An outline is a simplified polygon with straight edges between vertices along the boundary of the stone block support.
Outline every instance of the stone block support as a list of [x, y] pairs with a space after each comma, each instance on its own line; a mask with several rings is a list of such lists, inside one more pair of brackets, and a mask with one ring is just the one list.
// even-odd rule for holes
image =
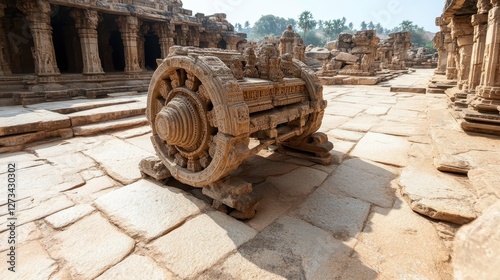
[[99, 56], [98, 39], [97, 27], [98, 25], [99, 19], [97, 11], [91, 10], [85, 10], [75, 9], [70, 11], [70, 16], [74, 19], [76, 28], [79, 35], [81, 45], [83, 62], [83, 74], [88, 75], [103, 74], [104, 72], [101, 66], [101, 61]]
[[52, 31], [50, 15], [51, 13], [51, 8], [49, 2], [42, 0], [19, 0], [17, 3], [17, 7], [24, 13], [25, 13], [29, 22], [30, 28], [34, 43], [33, 55], [35, 67], [35, 73], [39, 76], [52, 76], [61, 75], [57, 65], [52, 38]]
[[132, 16], [120, 16], [117, 21], [123, 42], [124, 46], [125, 60], [125, 73], [133, 73], [142, 72], [139, 64], [138, 49], [138, 43], [137, 45], [139, 26], [139, 18]]

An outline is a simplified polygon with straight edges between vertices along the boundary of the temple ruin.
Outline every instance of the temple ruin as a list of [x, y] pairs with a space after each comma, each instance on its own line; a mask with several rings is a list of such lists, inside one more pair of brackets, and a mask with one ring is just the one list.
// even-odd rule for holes
[[499, 68], [500, 36], [498, 31], [500, 24], [500, 1], [495, 0], [463, 1], [454, 1], [450, 0], [446, 2], [442, 16], [436, 19], [436, 25], [440, 26], [440, 32], [437, 33], [434, 41], [439, 54], [437, 74], [430, 86], [432, 90], [446, 92], [450, 99], [450, 106], [454, 109], [456, 118], [463, 119], [461, 126], [466, 131], [500, 134], [500, 72]]
[[171, 46], [175, 45], [236, 50], [242, 49], [247, 35], [234, 32], [234, 27], [227, 21], [225, 14], [206, 15], [198, 13], [193, 16], [191, 10], [184, 9], [180, 0], [133, 1], [129, 0], [87, 1], [65, 0], [0, 0], [0, 80], [4, 86], [0, 92], [0, 104], [27, 104], [53, 100], [66, 99], [79, 95], [94, 96], [106, 93], [106, 88], [120, 86], [131, 90], [146, 91], [152, 72], [157, 66], [156, 59], [166, 57]]

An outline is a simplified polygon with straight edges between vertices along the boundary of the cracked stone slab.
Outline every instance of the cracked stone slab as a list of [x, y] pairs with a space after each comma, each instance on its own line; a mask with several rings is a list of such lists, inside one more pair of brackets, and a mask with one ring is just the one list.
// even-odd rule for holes
[[[34, 222], [29, 223], [25, 224], [16, 228], [16, 242], [18, 246], [21, 244], [31, 241], [39, 239], [43, 236], [41, 232]], [[10, 248], [10, 244], [7, 242], [0, 242], [0, 253]], [[7, 241], [10, 233], [11, 232], [7, 231], [0, 234], [0, 240], [4, 240]]]
[[138, 166], [141, 160], [155, 154], [146, 151], [124, 141], [116, 139], [112, 139], [103, 143], [103, 144], [82, 152], [92, 158], [100, 164], [110, 176], [124, 184], [129, 184], [138, 180], [142, 177]]
[[500, 165], [488, 165], [486, 166], [481, 166], [477, 168], [473, 169], [468, 172], [468, 177], [470, 181], [473, 186], [476, 193], [479, 197], [479, 199], [476, 203], [476, 207], [481, 212], [500, 200], [500, 176], [499, 172], [500, 168]]
[[[214, 276], [221, 275], [230, 278], [239, 278], [246, 271], [251, 271], [252, 275], [263, 275], [270, 278], [293, 279], [334, 279], [339, 276], [351, 251], [350, 247], [332, 237], [330, 233], [301, 220], [287, 216], [283, 216], [267, 227], [254, 238], [243, 246], [233, 255], [222, 263], [212, 268], [204, 274]], [[239, 260], [240, 265], [230, 265]]]
[[48, 240], [52, 244], [50, 254], [53, 258], [64, 260], [72, 278], [81, 278], [88, 279], [95, 278], [103, 272], [122, 260], [134, 249], [135, 243], [133, 239], [120, 232], [105, 219], [97, 213], [89, 216], [77, 222], [66, 229], [55, 234]]
[[129, 235], [149, 241], [175, 228], [189, 217], [198, 214], [201, 210], [205, 208], [206, 204], [199, 200], [173, 187], [163, 186], [147, 180], [141, 180], [130, 185], [118, 189], [100, 197], [95, 202], [96, 207], [105, 213], [113, 223], [124, 229]]
[[401, 193], [412, 209], [416, 212], [427, 216], [434, 219], [446, 221], [459, 224], [465, 224], [476, 218], [476, 212], [474, 208], [474, 203], [477, 198], [475, 194], [471, 191], [471, 187], [463, 178], [440, 172], [425, 163], [416, 163], [404, 168], [401, 175], [399, 184], [401, 188]]
[[364, 223], [369, 213], [370, 207], [369, 203], [353, 198], [349, 197], [334, 195], [320, 187], [312, 194], [299, 207], [297, 211], [297, 215], [304, 220], [316, 226], [331, 232], [336, 239], [343, 240], [347, 240], [352, 238], [356, 238], [361, 231]]
[[295, 197], [300, 196], [304, 196], [310, 193], [317, 187], [321, 185], [328, 175], [328, 174], [322, 171], [313, 168], [307, 167], [300, 167], [296, 169], [283, 175], [277, 176], [271, 176], [266, 179], [266, 181], [276, 187], [279, 191], [283, 195]]
[[[18, 226], [43, 218], [59, 211], [70, 207], [74, 205], [72, 201], [64, 195], [56, 196], [40, 202], [36, 201], [31, 202], [29, 208], [25, 210], [16, 213], [17, 221]], [[0, 232], [7, 230], [8, 220], [0, 224]]]
[[74, 206], [58, 212], [49, 216], [44, 219], [48, 224], [57, 229], [61, 228], [73, 223], [82, 218], [92, 213], [95, 209], [91, 206], [87, 204], [81, 204]]
[[255, 230], [236, 220], [220, 212], [211, 212], [196, 217], [188, 221], [180, 227], [174, 230], [168, 234], [157, 239], [147, 246], [155, 260], [164, 264], [173, 272], [183, 278], [191, 278], [211, 267], [231, 252], [254, 237], [256, 234]]
[[97, 276], [96, 280], [100, 280], [131, 279], [159, 279], [174, 279], [172, 273], [162, 268], [157, 264], [149, 257], [133, 254], [121, 262], [111, 268], [98, 277]]
[[344, 161], [320, 187], [326, 190], [333, 194], [342, 194], [363, 200], [367, 202], [375, 204], [382, 207], [391, 207], [394, 200], [394, 191], [392, 188], [392, 182], [396, 179], [398, 172], [396, 168], [357, 158], [353, 158]]
[[238, 177], [248, 182], [253, 183], [259, 183], [265, 181], [267, 177], [272, 176], [276, 176], [285, 174], [299, 167], [298, 165], [290, 163], [284, 162], [277, 162], [270, 160], [266, 159], [263, 157], [257, 155], [249, 158], [242, 163], [235, 172], [230, 175]]
[[413, 212], [404, 201], [398, 199], [392, 209], [374, 207], [367, 221], [363, 231], [359, 236], [353, 253], [343, 273], [339, 279], [452, 279], [451, 270], [449, 266], [449, 253], [439, 237], [434, 227], [429, 221]]
[[500, 243], [500, 210], [500, 202], [497, 202], [489, 208], [477, 219], [473, 222], [464, 226], [458, 231], [454, 242], [453, 263], [453, 267], [455, 279], [494, 279], [500, 276]]
[[477, 167], [491, 165], [497, 163], [500, 156], [500, 137], [484, 137], [484, 135], [471, 133], [465, 133], [462, 131], [456, 131], [449, 129], [442, 129], [434, 128], [429, 131], [437, 153], [434, 164], [439, 170], [466, 174], [470, 170]]
[[[45, 163], [45, 164], [17, 170], [17, 178], [19, 179], [17, 187], [17, 199], [20, 200], [27, 198], [33, 198], [36, 200], [42, 200], [56, 196], [61, 192], [70, 189], [83, 185], [85, 182], [79, 174], [71, 173], [65, 173], [56, 166]], [[0, 204], [3, 204], [7, 202], [7, 188], [0, 188]], [[0, 175], [1, 182], [6, 182], [6, 173]]]
[[373, 161], [400, 167], [408, 165], [408, 151], [410, 147], [410, 143], [407, 139], [400, 137], [378, 133], [368, 132], [358, 143], [354, 149], [350, 154], [352, 156], [371, 160]]
[[8, 270], [9, 265], [7, 262], [7, 257], [3, 254], [5, 260], [0, 262], [0, 279], [49, 279], [52, 274], [55, 273], [58, 267], [57, 263], [52, 259], [49, 256], [38, 241], [34, 241], [17, 247], [16, 253], [18, 257], [16, 267], [16, 272], [14, 273]]

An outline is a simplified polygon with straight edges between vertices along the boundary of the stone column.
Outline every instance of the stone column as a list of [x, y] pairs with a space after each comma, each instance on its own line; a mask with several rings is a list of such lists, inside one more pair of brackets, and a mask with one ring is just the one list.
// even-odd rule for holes
[[199, 47], [200, 43], [200, 34], [199, 27], [194, 27], [190, 29], [191, 31], [191, 36], [190, 36], [192, 40], [192, 45], [195, 47]]
[[444, 36], [444, 40], [446, 48], [447, 54], [448, 54], [447, 58], [446, 75], [448, 80], [453, 80], [457, 79], [457, 73], [455, 57], [456, 56], [457, 48], [456, 39], [453, 39], [451, 35], [451, 31], [449, 32], [445, 32]]
[[488, 14], [477, 14], [472, 16], [472, 24], [474, 27], [474, 42], [472, 54], [472, 60], [469, 74], [468, 89], [469, 92], [474, 92], [479, 84], [480, 84], [481, 74], [484, 58], [484, 54], [486, 43], [486, 35], [488, 18]]
[[8, 55], [7, 43], [8, 43], [5, 30], [4, 27], [3, 21], [4, 17], [4, 11], [5, 5], [2, 3], [0, 3], [0, 76], [11, 75], [11, 71], [10, 66], [7, 59]]
[[161, 57], [162, 59], [166, 57], [168, 55], [170, 46], [171, 46], [169, 42], [167, 26], [165, 22], [154, 22], [152, 26], [153, 30], [158, 37], [161, 51]]
[[125, 73], [133, 73], [142, 72], [139, 64], [137, 40], [138, 40], [139, 22], [138, 18], [133, 16], [120, 16], [117, 21], [123, 42], [124, 46], [125, 60]]
[[189, 29], [189, 26], [185, 25], [181, 25], [180, 35], [179, 33], [178, 35], [178, 39], [179, 37], [178, 44], [182, 46], [187, 46], [187, 41]]
[[468, 81], [468, 77], [470, 70], [472, 53], [473, 45], [473, 34], [474, 30], [471, 23], [471, 16], [454, 16], [451, 21], [452, 29], [452, 37], [457, 40], [458, 52], [459, 55], [457, 63], [457, 81], [458, 89], [461, 90], [467, 85]]
[[30, 28], [34, 43], [33, 55], [35, 67], [35, 73], [39, 76], [53, 76], [60, 75], [60, 72], [57, 66], [52, 38], [52, 31], [50, 15], [51, 13], [51, 8], [49, 3], [44, 0], [19, 0], [17, 3], [17, 7], [26, 15], [30, 25]]
[[143, 24], [141, 20], [139, 20], [139, 32], [137, 42], [138, 62], [139, 65], [141, 69], [145, 70], [145, 36], [148, 32], [150, 28], [151, 27], [147, 24]]
[[83, 62], [83, 74], [88, 75], [103, 74], [104, 72], [102, 68], [99, 53], [97, 28], [99, 20], [99, 17], [97, 11], [91, 10], [86, 10], [74, 9], [70, 11], [70, 15], [74, 20], [79, 36], [81, 45]]
[[445, 34], [446, 32], [450, 32], [444, 19], [440, 17], [439, 17], [437, 18], [436, 19], [436, 25], [441, 27], [440, 28], [440, 32], [436, 33], [434, 40], [435, 47], [438, 52], [438, 63], [437, 68], [435, 72], [437, 74], [443, 75], [446, 74], [447, 63], [448, 55], [446, 48], [445, 41]]
[[489, 111], [498, 113], [498, 108], [500, 105], [500, 0], [491, 0], [492, 7], [488, 15], [488, 26], [486, 38], [486, 42], [483, 67], [480, 84], [476, 90], [476, 97], [471, 105], [476, 109], [480, 111]]

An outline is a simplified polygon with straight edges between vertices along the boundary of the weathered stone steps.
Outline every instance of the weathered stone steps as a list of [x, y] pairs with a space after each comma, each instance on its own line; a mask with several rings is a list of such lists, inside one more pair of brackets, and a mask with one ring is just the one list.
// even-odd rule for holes
[[145, 116], [135, 116], [131, 117], [115, 120], [99, 123], [92, 124], [81, 126], [77, 126], [72, 128], [74, 136], [85, 136], [94, 135], [102, 133], [121, 129], [132, 128], [138, 126], [145, 125], [147, 124], [147, 120]]
[[0, 153], [15, 152], [23, 149], [25, 145], [52, 138], [69, 138], [75, 136], [91, 135], [123, 128], [128, 128], [146, 124], [148, 120], [144, 117], [147, 95], [135, 96], [138, 92], [128, 92], [123, 95], [133, 94], [132, 95], [98, 100], [71, 100], [31, 105], [24, 107], [19, 106], [6, 108], [0, 110], [0, 144]]

